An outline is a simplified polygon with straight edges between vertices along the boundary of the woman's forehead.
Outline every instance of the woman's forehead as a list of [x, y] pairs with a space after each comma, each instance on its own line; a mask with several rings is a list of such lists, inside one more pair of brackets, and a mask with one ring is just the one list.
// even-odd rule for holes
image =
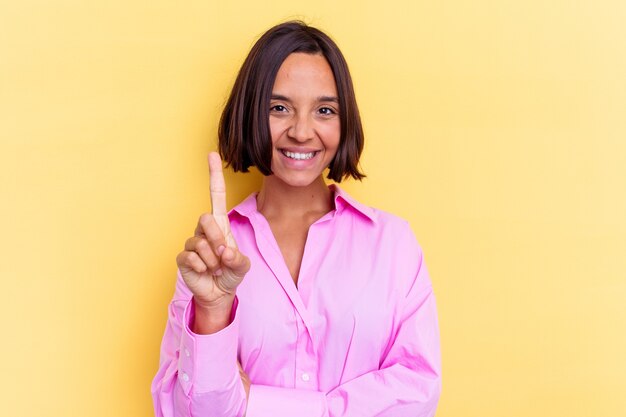
[[323, 55], [319, 54], [292, 53], [284, 61], [278, 71], [273, 88], [272, 94], [288, 96], [290, 90], [293, 94], [297, 91], [302, 92], [308, 91], [315, 92], [315, 96], [320, 96], [336, 97], [337, 93], [336, 84], [332, 69]]

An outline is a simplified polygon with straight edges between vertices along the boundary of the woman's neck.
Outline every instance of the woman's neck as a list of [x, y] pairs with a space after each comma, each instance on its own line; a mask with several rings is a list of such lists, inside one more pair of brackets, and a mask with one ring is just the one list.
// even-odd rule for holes
[[311, 213], [318, 213], [320, 216], [332, 210], [334, 205], [332, 192], [326, 185], [322, 176], [309, 185], [302, 187], [291, 186], [273, 176], [269, 176], [264, 178], [263, 184], [257, 198], [257, 209], [264, 217], [269, 218], [301, 217]]

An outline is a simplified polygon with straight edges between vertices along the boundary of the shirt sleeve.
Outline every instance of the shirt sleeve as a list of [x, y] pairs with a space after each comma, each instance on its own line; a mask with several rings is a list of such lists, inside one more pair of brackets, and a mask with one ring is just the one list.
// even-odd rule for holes
[[412, 240], [418, 255], [412, 282], [400, 306], [393, 339], [387, 349], [379, 370], [369, 372], [338, 386], [327, 393], [256, 385], [251, 386], [246, 417], [288, 417], [296, 415], [304, 417], [433, 417], [435, 413], [441, 389], [441, 366], [438, 323], [435, 300], [429, 276], [417, 243]]
[[168, 321], [161, 347], [160, 365], [151, 387], [156, 417], [189, 417], [193, 416], [220, 417], [244, 416], [246, 396], [237, 366], [237, 350], [239, 322], [236, 312], [238, 303], [236, 298], [231, 322], [225, 329], [210, 335], [197, 335], [191, 331], [189, 325], [193, 318], [192, 297], [179, 272], [174, 296], [169, 308]]

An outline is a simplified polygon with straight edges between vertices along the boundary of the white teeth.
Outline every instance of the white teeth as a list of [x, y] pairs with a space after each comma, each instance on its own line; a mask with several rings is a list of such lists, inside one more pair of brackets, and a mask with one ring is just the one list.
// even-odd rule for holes
[[283, 151], [283, 154], [292, 159], [301, 160], [305, 160], [313, 158], [315, 154], [315, 152], [305, 153], [300, 153], [285, 151]]

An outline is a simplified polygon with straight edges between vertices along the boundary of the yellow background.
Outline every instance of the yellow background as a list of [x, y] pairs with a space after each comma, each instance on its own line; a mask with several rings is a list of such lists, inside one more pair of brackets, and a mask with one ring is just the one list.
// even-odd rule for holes
[[[361, 165], [369, 176], [363, 183], [347, 182], [344, 187], [361, 201], [408, 218], [425, 251], [438, 300], [445, 381], [437, 417], [564, 416], [625, 416], [626, 412], [626, 28], [626, 1], [371, 1], [136, 1], [20, 0], [0, 5], [0, 257], [2, 338], [0, 402], [3, 416], [151, 416], [150, 382], [157, 368], [159, 347], [175, 277], [175, 257], [200, 214], [209, 208], [206, 155], [215, 145], [217, 119], [236, 72], [253, 41], [271, 25], [298, 16], [330, 33], [338, 42], [351, 66], [368, 139]], [[259, 176], [227, 175], [230, 206], [259, 186]]]

